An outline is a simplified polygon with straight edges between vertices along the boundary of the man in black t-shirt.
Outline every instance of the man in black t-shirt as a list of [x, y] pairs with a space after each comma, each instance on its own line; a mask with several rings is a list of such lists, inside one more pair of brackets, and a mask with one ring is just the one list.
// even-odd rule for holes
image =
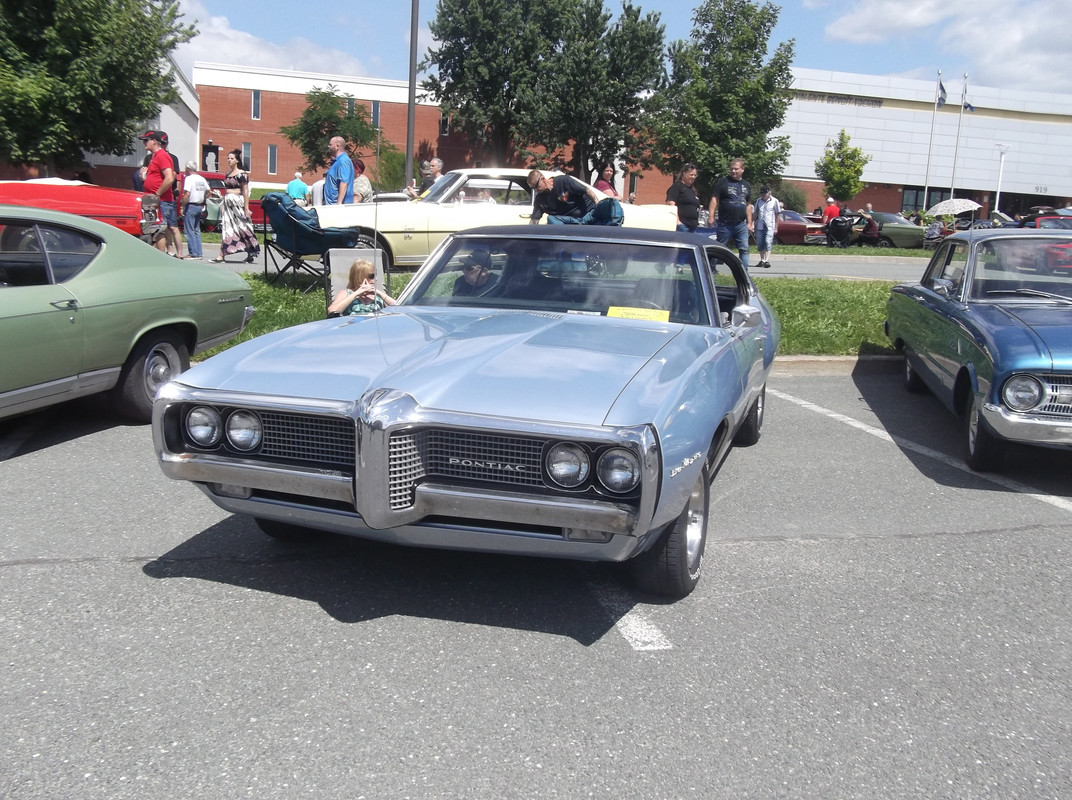
[[744, 267], [747, 269], [749, 264], [749, 233], [754, 227], [752, 212], [750, 183], [742, 179], [746, 163], [740, 157], [731, 160], [729, 177], [721, 177], [714, 187], [709, 209], [709, 219], [716, 220], [717, 230], [717, 240], [726, 247], [731, 246], [731, 242], [735, 244]]
[[593, 188], [568, 175], [562, 174], [557, 175], [539, 170], [532, 170], [528, 177], [528, 186], [535, 194], [530, 223], [537, 224], [545, 213], [554, 217], [567, 217], [579, 220], [583, 219], [593, 211], [597, 203], [602, 199]]

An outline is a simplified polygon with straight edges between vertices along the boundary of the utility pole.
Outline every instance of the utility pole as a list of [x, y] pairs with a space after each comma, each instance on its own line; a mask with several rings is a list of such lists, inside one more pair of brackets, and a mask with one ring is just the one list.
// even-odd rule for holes
[[1010, 149], [1011, 145], [997, 142], [996, 146], [999, 150], [999, 171], [998, 175], [996, 196], [994, 206], [994, 211], [1000, 211], [1001, 185], [1002, 185], [1003, 167], [1006, 153]]

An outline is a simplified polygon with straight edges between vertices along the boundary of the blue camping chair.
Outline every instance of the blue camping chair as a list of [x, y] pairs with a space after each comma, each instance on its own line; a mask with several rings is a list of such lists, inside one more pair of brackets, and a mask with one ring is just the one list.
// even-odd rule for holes
[[[284, 193], [274, 192], [263, 195], [260, 202], [273, 234], [265, 237], [265, 275], [268, 279], [268, 259], [272, 261], [276, 274], [269, 278], [269, 283], [281, 278], [289, 271], [295, 279], [300, 272], [315, 276], [323, 283], [326, 301], [330, 304], [330, 265], [326, 262], [325, 255], [329, 250], [337, 248], [352, 248], [358, 245], [359, 232], [354, 228], [320, 228], [315, 211], [299, 207], [290, 196]], [[307, 256], [318, 256], [318, 261], [307, 260]], [[315, 283], [305, 288], [306, 293], [314, 287]]]

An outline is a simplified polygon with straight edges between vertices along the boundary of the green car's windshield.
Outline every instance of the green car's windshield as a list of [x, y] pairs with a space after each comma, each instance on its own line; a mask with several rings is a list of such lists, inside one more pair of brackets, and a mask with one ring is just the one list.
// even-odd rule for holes
[[400, 305], [468, 306], [495, 309], [519, 309], [697, 324], [710, 324], [694, 247], [539, 238], [458, 237], [436, 255], [400, 298]]

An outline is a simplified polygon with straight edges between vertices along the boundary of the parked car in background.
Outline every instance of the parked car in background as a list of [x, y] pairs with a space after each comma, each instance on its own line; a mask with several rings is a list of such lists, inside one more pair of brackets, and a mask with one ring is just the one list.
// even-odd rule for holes
[[[158, 209], [149, 196], [137, 191], [99, 186], [82, 182], [55, 178], [18, 181], [0, 181], [0, 203], [59, 211], [92, 218], [147, 241], [162, 227]], [[148, 196], [151, 202], [142, 202]]]
[[1008, 442], [1072, 449], [1072, 231], [1003, 229], [958, 232], [941, 242], [920, 282], [894, 286], [887, 305], [886, 334], [904, 354], [904, 383], [909, 392], [928, 388], [961, 419], [965, 461], [974, 470], [998, 469]]
[[209, 193], [206, 199], [205, 213], [202, 218], [202, 230], [213, 232], [219, 230], [219, 218], [224, 192], [224, 180], [225, 176], [223, 173], [202, 171], [198, 173], [205, 178], [209, 186]]
[[[379, 247], [384, 254], [385, 268], [419, 266], [445, 237], [452, 232], [482, 225], [513, 225], [527, 223], [532, 209], [532, 191], [527, 184], [528, 169], [460, 169], [446, 173], [426, 194], [411, 202], [394, 202], [313, 207], [321, 227], [353, 228], [358, 230], [367, 247]], [[624, 226], [666, 230], [674, 230], [677, 224], [676, 209], [667, 205], [649, 206], [623, 204]]]
[[826, 244], [826, 234], [823, 224], [809, 219], [798, 212], [790, 210], [783, 210], [779, 215], [778, 231], [775, 237], [775, 243], [785, 245]]
[[249, 287], [242, 279], [228, 271], [192, 261], [180, 262], [108, 224], [59, 212], [7, 205], [0, 209], [0, 419], [86, 395], [109, 391], [118, 410], [134, 420], [148, 421], [157, 388], [189, 367], [189, 356], [237, 336], [252, 314]]
[[1033, 213], [1025, 216], [1019, 222], [1019, 227], [1026, 228], [1052, 228], [1067, 229], [1072, 228], [1072, 210], [1066, 209], [1059, 209]]
[[[925, 228], [914, 224], [900, 214], [891, 212], [873, 211], [872, 215], [879, 228], [879, 238], [877, 246], [882, 247], [913, 248], [923, 248]], [[863, 215], [857, 213], [853, 218], [853, 231], [849, 240], [850, 245], [855, 243], [864, 227], [865, 219]]]
[[408, 545], [628, 563], [640, 588], [676, 598], [689, 594], [701, 577], [713, 481], [731, 446], [758, 442], [764, 415], [766, 382], [779, 341], [779, 325], [734, 253], [703, 236], [632, 228], [527, 225], [479, 228], [447, 236], [394, 304], [372, 314], [323, 320], [258, 337], [199, 364], [161, 389], [154, 408], [153, 440], [165, 475], [192, 482], [225, 511], [251, 515], [268, 536], [302, 541], [318, 530]]

